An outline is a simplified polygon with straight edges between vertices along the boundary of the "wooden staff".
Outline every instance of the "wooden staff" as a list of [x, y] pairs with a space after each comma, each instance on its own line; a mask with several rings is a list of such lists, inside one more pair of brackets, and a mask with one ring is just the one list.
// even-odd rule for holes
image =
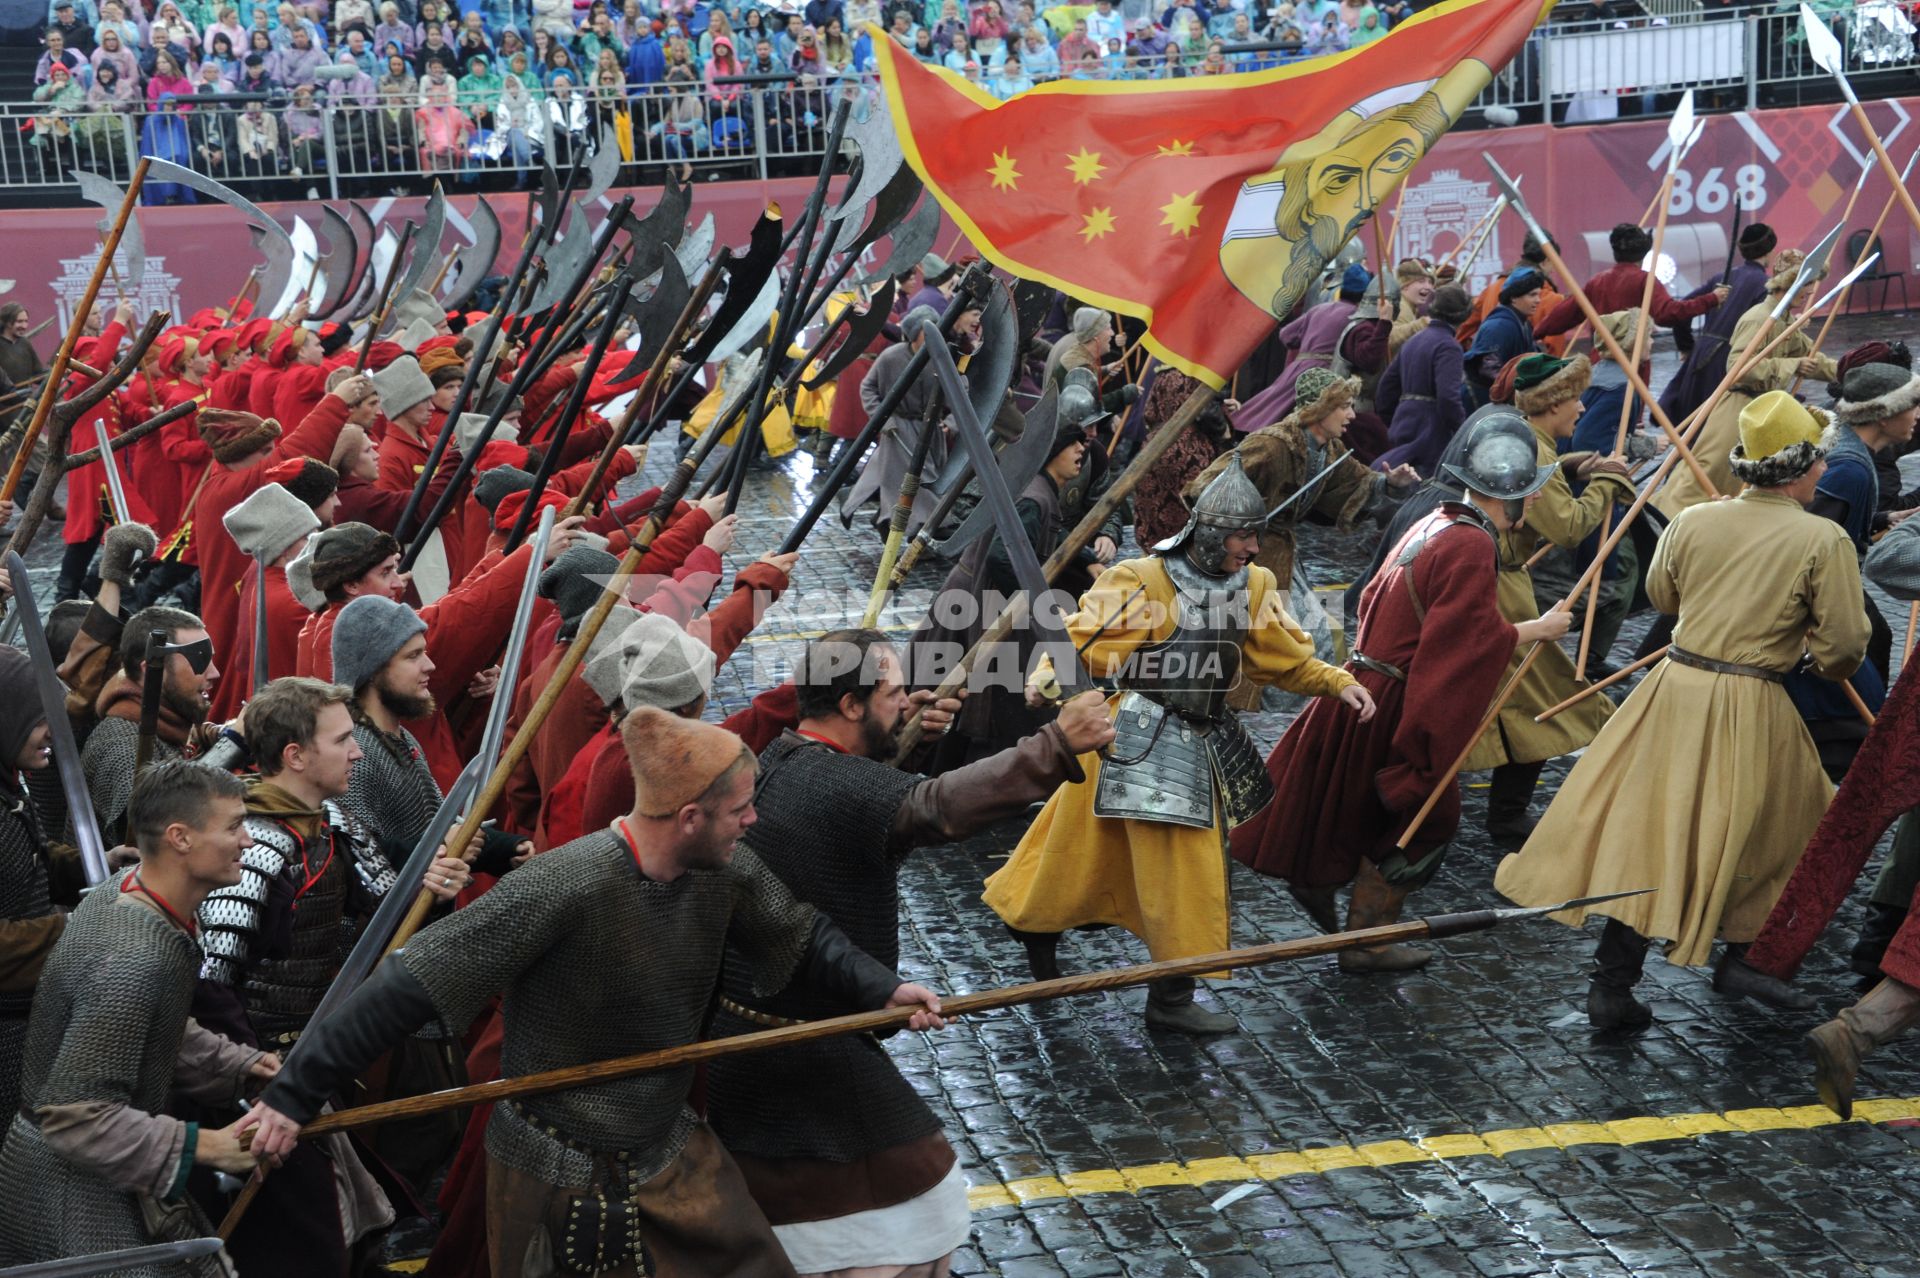
[[[1043, 575], [1050, 583], [1099, 531], [1103, 523], [1215, 398], [1218, 392], [1202, 382], [1137, 453], [1133, 461], [1063, 539], [1042, 566]], [[1023, 594], [1017, 593], [936, 690], [934, 700], [952, 697], [966, 682], [973, 663], [993, 645], [1005, 641], [1027, 606]], [[917, 746], [921, 738], [920, 712], [917, 708], [903, 725], [894, 761], [897, 765]]]
[[[1657, 284], [1656, 270], [1663, 244], [1668, 218], [1671, 192], [1677, 170], [1677, 164], [1671, 165], [1656, 197], [1657, 213], [1651, 251], [1651, 266], [1646, 270], [1638, 312], [1636, 317], [1631, 353], [1636, 371], [1645, 355], [1649, 336], [1649, 318], [1654, 289]], [[1594, 625], [1597, 616], [1599, 596], [1604, 574], [1595, 575], [1587, 600], [1575, 666], [1576, 680], [1584, 680]], [[1638, 400], [1631, 392], [1624, 396], [1617, 426], [1615, 454], [1623, 452]], [[1610, 504], [1603, 512], [1599, 531], [1603, 538], [1610, 529], [1612, 508]]]
[[1903, 667], [1907, 660], [1910, 660], [1915, 647], [1917, 631], [1920, 631], [1920, 599], [1916, 599], [1911, 604], [1905, 644], [1903, 651]]
[[1632, 674], [1666, 657], [1670, 643], [1608, 676], [1584, 688], [1534, 717], [1534, 722], [1543, 723], [1603, 690], [1622, 681]]
[[408, 246], [416, 226], [410, 221], [403, 230], [360, 349], [354, 369], [356, 375], [364, 372], [370, 357], [371, 348], [381, 327], [386, 323], [393, 301], [393, 294], [404, 267]]
[[1440, 261], [1436, 266], [1436, 271], [1455, 262], [1456, 257], [1470, 241], [1474, 246], [1461, 269], [1463, 274], [1477, 255], [1480, 245], [1486, 233], [1504, 210], [1505, 199], [1502, 195], [1494, 203]]
[[[904, 1029], [922, 1008], [916, 1005], [863, 1012], [671, 1047], [627, 1057], [572, 1066], [342, 1110], [317, 1117], [300, 1130], [302, 1139], [394, 1120], [600, 1084], [640, 1074], [849, 1035]], [[1133, 988], [1171, 977], [1198, 976], [1401, 942], [1438, 940], [1485, 930], [1507, 921], [1536, 917], [1641, 893], [1631, 892], [1567, 902], [1549, 907], [1491, 909], [1448, 914], [1345, 933], [1317, 935], [1210, 954], [1122, 967], [943, 998], [940, 1015], [952, 1019], [1059, 998]]]
[[62, 343], [49, 369], [33, 416], [0, 487], [0, 501], [13, 501], [24, 471], [54, 403], [72, 357], [72, 352], [93, 309], [103, 280], [134, 209], [150, 163], [148, 157], [143, 157], [131, 176], [127, 191]]
[[[1847, 306], [1852, 284], [1850, 280], [1844, 286], [1828, 311], [1814, 340], [1812, 353], [1818, 355], [1836, 318]], [[1889, 194], [1872, 226], [1865, 245], [1869, 250], [1878, 241], [1883, 227], [1897, 199], [1897, 194]], [[1805, 376], [1797, 373], [1789, 388], [1789, 394], [1797, 394]], [[1911, 172], [1916, 159], [1920, 159], [1920, 148], [1916, 150], [1908, 161], [1907, 172]], [[1852, 205], [1851, 199], [1846, 212], [1839, 223], [1844, 226]], [[1856, 186], [1853, 196], [1857, 197], [1864, 184]], [[1903, 189], [1903, 182], [1895, 189]]]

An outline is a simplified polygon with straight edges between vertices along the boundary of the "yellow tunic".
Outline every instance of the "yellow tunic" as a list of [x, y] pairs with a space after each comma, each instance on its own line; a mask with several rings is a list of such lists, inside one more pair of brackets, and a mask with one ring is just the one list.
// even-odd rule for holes
[[[1573, 662], [1558, 644], [1546, 644], [1494, 723], [1479, 740], [1462, 768], [1469, 772], [1493, 768], [1509, 762], [1534, 763], [1569, 753], [1590, 743], [1612, 712], [1614, 703], [1604, 696], [1594, 696], [1544, 723], [1534, 723], [1534, 716], [1578, 691]], [[1634, 496], [1630, 483], [1620, 475], [1597, 475], [1576, 500], [1563, 473], [1558, 468], [1518, 530], [1498, 535], [1500, 567], [1496, 598], [1503, 618], [1517, 624], [1540, 616], [1527, 560], [1545, 543], [1571, 549], [1597, 529], [1606, 510], [1617, 501], [1630, 502]], [[1537, 464], [1558, 463], [1556, 442], [1536, 427]], [[1508, 667], [1509, 676], [1524, 658], [1530, 645], [1519, 645]]]
[[[1026, 931], [1053, 932], [1095, 922], [1122, 926], [1145, 941], [1155, 961], [1215, 952], [1230, 945], [1223, 822], [1210, 829], [1094, 815], [1093, 807], [1102, 761], [1096, 752], [1079, 758], [1086, 780], [1057, 789], [1003, 868], [988, 879], [983, 899], [1009, 925]], [[1111, 670], [1141, 647], [1167, 639], [1175, 630], [1175, 589], [1160, 558], [1125, 560], [1103, 571], [1065, 627], [1076, 648], [1109, 624], [1081, 657], [1090, 670]], [[1249, 573], [1251, 625], [1242, 645], [1242, 677], [1307, 695], [1332, 695], [1357, 682], [1349, 673], [1313, 658], [1311, 641], [1285, 611], [1284, 596], [1269, 571], [1254, 565]], [[1116, 623], [1108, 624], [1143, 582], [1146, 590]]]
[[[1654, 666], [1576, 765], [1525, 847], [1501, 863], [1494, 882], [1500, 892], [1523, 907], [1649, 886], [1657, 892], [1607, 904], [1591, 912], [1618, 919], [1643, 935], [1671, 942], [1669, 961], [1690, 966], [1706, 962], [1715, 934], [1737, 943], [1757, 936], [1833, 794], [1811, 739], [1786, 691], [1773, 681], [1662, 662]], [[1679, 614], [1673, 642], [1696, 656], [1785, 672], [1808, 650], [1823, 678], [1842, 679], [1859, 666], [1869, 635], [1855, 553], [1843, 529], [1770, 492], [1747, 490], [1738, 499], [1688, 508], [1663, 534], [1646, 577], [1648, 596], [1662, 611]], [[1578, 927], [1589, 911], [1555, 916]]]
[[[1751, 399], [1769, 390], [1791, 387], [1801, 359], [1814, 352], [1812, 339], [1804, 329], [1787, 336], [1767, 358], [1760, 360], [1723, 396], [1690, 446], [1720, 496], [1738, 496], [1744, 486], [1733, 473], [1729, 453], [1739, 441], [1739, 416]], [[1710, 499], [1689, 466], [1680, 461], [1650, 503], [1670, 520], [1686, 508]], [[1771, 297], [1741, 315], [1730, 341], [1728, 361], [1735, 362], [1767, 321], [1775, 302]], [[1831, 379], [1838, 371], [1831, 358], [1820, 354], [1821, 380]], [[1774, 327], [1774, 336], [1785, 325]]]

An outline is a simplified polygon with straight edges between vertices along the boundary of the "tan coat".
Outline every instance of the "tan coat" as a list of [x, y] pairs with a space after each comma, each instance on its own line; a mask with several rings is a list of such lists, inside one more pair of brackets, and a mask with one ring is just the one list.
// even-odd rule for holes
[[[1670, 942], [1669, 961], [1692, 966], [1706, 962], [1716, 933], [1733, 943], [1756, 937], [1833, 794], [1808, 733], [1783, 687], [1758, 677], [1707, 671], [1663, 660], [1636, 688], [1575, 767], [1524, 848], [1501, 863], [1494, 885], [1520, 905], [1544, 905], [1587, 895], [1654, 887], [1650, 894], [1556, 917], [1577, 928], [1591, 912], [1618, 919], [1643, 935]], [[1787, 671], [1808, 651], [1820, 676], [1841, 680], [1860, 665], [1869, 635], [1855, 553], [1843, 530], [1771, 491], [1748, 490], [1737, 500], [1687, 509], [1663, 534], [1647, 572], [1646, 589], [1656, 607], [1678, 615], [1674, 644], [1703, 658]]]
[[[1463, 771], [1485, 770], [1509, 763], [1534, 763], [1566, 754], [1588, 745], [1613, 711], [1613, 703], [1604, 696], [1592, 697], [1543, 724], [1534, 722], [1534, 716], [1578, 691], [1573, 662], [1559, 644], [1546, 644], [1494, 723], [1478, 741], [1463, 767]], [[1616, 502], [1630, 502], [1634, 491], [1624, 476], [1598, 475], [1576, 499], [1563, 472], [1556, 471], [1518, 530], [1498, 535], [1500, 569], [1497, 590], [1500, 613], [1515, 624], [1539, 617], [1532, 577], [1524, 565], [1545, 542], [1572, 549], [1598, 528], [1605, 512]], [[1558, 463], [1557, 441], [1536, 426], [1537, 463], [1542, 465]], [[1509, 675], [1523, 660], [1530, 645], [1519, 646], [1509, 664]]]
[[[1733, 473], [1729, 453], [1739, 441], [1739, 414], [1754, 397], [1771, 390], [1789, 388], [1796, 377], [1800, 360], [1813, 352], [1813, 340], [1804, 328], [1783, 339], [1770, 355], [1759, 361], [1721, 399], [1690, 446], [1720, 496], [1737, 496], [1745, 487]], [[1679, 462], [1649, 504], [1670, 520], [1685, 509], [1710, 499], [1688, 465]], [[1776, 299], [1768, 298], [1741, 315], [1730, 340], [1730, 361], [1735, 363], [1767, 322]], [[1819, 355], [1821, 380], [1837, 376], [1837, 367], [1829, 356]], [[1763, 348], [1781, 326], [1777, 326], [1755, 349]]]

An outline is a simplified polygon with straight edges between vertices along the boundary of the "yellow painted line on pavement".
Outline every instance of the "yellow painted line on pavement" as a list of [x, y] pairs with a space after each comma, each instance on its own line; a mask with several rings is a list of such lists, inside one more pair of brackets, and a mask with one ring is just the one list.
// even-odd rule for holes
[[[1413, 1140], [1389, 1140], [1357, 1145], [1333, 1145], [1181, 1163], [1170, 1162], [1115, 1169], [1092, 1170], [970, 1186], [970, 1206], [977, 1210], [1101, 1194], [1132, 1194], [1162, 1186], [1203, 1186], [1231, 1182], [1269, 1181], [1356, 1167], [1380, 1167], [1488, 1156], [1499, 1158], [1518, 1151], [1600, 1145], [1625, 1146], [1651, 1142], [1688, 1139], [1710, 1133], [1803, 1130], [1839, 1125], [1844, 1121], [1823, 1105], [1634, 1117], [1606, 1122], [1569, 1122], [1475, 1133], [1440, 1134]], [[1877, 1123], [1920, 1120], [1920, 1097], [1856, 1101], [1854, 1121]]]

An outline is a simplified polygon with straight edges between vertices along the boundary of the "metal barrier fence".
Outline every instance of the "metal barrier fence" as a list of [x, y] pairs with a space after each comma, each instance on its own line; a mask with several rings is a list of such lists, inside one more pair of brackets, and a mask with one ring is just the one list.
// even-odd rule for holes
[[[192, 98], [170, 109], [62, 112], [37, 104], [0, 105], [0, 191], [68, 187], [72, 168], [90, 169], [124, 181], [139, 154], [159, 155], [218, 177], [258, 199], [416, 193], [423, 177], [490, 189], [524, 184], [546, 154], [559, 166], [609, 128], [623, 157], [622, 182], [646, 182], [649, 168], [681, 164], [763, 177], [809, 172], [818, 164], [834, 83], [756, 77], [730, 84], [731, 99], [716, 102], [699, 83], [675, 92], [656, 86], [600, 101], [579, 93], [564, 102], [551, 96], [520, 107], [498, 101], [462, 102], [469, 124], [408, 104], [247, 99], [238, 95]], [[1536, 33], [1475, 103], [1466, 124], [1589, 121], [1666, 109], [1660, 98], [1690, 87], [1710, 91], [1703, 108], [1756, 108], [1818, 90], [1828, 77], [1807, 56], [1796, 13], [1769, 13], [1719, 19], [1609, 21], [1555, 24]], [[1875, 0], [1829, 18], [1863, 90], [1872, 93], [1874, 73], [1894, 72], [1879, 87], [1902, 92], [1920, 61], [1905, 10], [1885, 0]], [[1272, 63], [1295, 56], [1273, 45], [1227, 46], [1235, 62]], [[1165, 66], [1132, 63], [1120, 74], [1145, 79]]]

